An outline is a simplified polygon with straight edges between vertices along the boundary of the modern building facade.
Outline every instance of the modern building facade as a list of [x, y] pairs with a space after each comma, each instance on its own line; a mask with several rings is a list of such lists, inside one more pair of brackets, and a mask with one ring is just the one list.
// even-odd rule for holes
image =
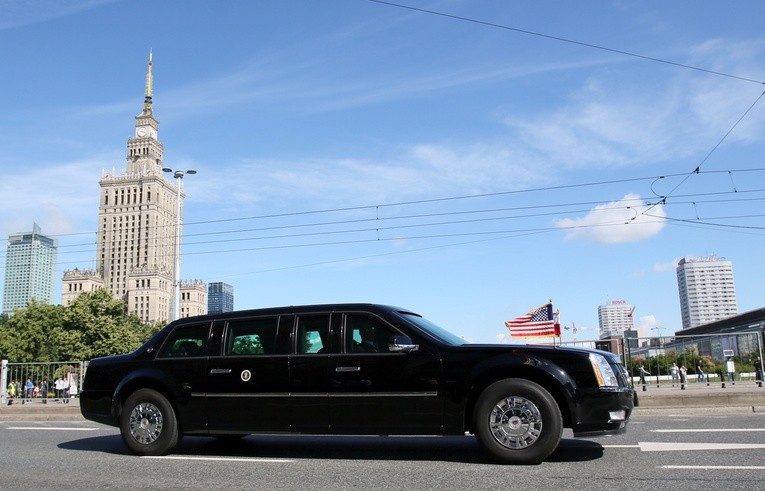
[[614, 300], [607, 304], [599, 305], [598, 310], [599, 327], [601, 336], [619, 333], [632, 329], [633, 325], [632, 315], [634, 311], [634, 307], [623, 300]]
[[35, 300], [46, 303], [54, 303], [57, 254], [57, 243], [56, 239], [43, 235], [39, 226], [34, 222], [32, 231], [9, 235], [7, 243], [6, 263], [2, 311], [9, 314], [18, 308], [25, 308], [31, 300]]
[[229, 312], [234, 310], [234, 295], [233, 286], [223, 282], [211, 282], [208, 286], [208, 313], [220, 313]]
[[[152, 96], [153, 86], [152, 57], [150, 53], [143, 110], [135, 119], [135, 135], [127, 140], [126, 168], [120, 173], [104, 171], [99, 182], [100, 192], [95, 273], [69, 270], [64, 274], [62, 290], [62, 303], [66, 305], [81, 292], [97, 286], [94, 277], [100, 278], [104, 287], [127, 304], [128, 311], [135, 314], [145, 322], [172, 320], [174, 316], [174, 289], [176, 274], [176, 219], [181, 223], [184, 194], [175, 187], [181, 185], [180, 179], [174, 184], [165, 179], [163, 172], [163, 145], [158, 139], [159, 120], [154, 116]], [[188, 295], [195, 299], [185, 312], [198, 312], [196, 295]], [[201, 306], [206, 309], [206, 297]], [[184, 310], [182, 301], [180, 311]]]
[[737, 306], [732, 262], [713, 255], [708, 257], [698, 258], [684, 258], [680, 260], [676, 269], [683, 330], [729, 317], [737, 315]]

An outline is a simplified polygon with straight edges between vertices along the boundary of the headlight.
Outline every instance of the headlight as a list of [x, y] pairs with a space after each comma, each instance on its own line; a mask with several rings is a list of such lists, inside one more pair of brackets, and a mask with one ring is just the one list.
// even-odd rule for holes
[[593, 371], [598, 381], [599, 387], [617, 387], [619, 386], [617, 377], [613, 372], [608, 362], [604, 356], [592, 352], [589, 356]]

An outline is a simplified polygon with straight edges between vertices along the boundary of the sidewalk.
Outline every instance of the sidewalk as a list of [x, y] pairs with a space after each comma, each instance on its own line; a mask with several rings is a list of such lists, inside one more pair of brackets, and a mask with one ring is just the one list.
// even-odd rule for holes
[[[663, 384], [659, 387], [655, 384], [635, 385], [639, 402], [633, 414], [646, 414], [655, 409], [712, 408], [752, 412], [765, 412], [765, 386], [759, 387], [756, 382], [747, 381], [734, 384], [726, 381], [724, 389], [719, 381], [711, 384], [690, 382], [684, 390], [678, 385], [674, 387], [669, 384]], [[23, 405], [21, 399], [14, 399], [13, 405], [4, 404], [0, 406], [0, 421], [84, 421], [79, 409], [79, 398], [70, 398], [68, 404], [56, 399], [47, 399], [47, 403], [43, 403], [44, 399], [28, 399]]]
[[40, 398], [28, 399], [15, 398], [12, 405], [8, 406], [5, 398], [0, 406], [0, 421], [70, 421], [85, 420], [80, 413], [79, 398], [69, 398], [67, 403], [62, 399], [56, 399], [52, 398], [44, 399]]
[[663, 384], [659, 387], [655, 384], [635, 385], [639, 402], [635, 412], [639, 412], [644, 409], [667, 408], [699, 408], [710, 407], [747, 408], [751, 411], [760, 412], [765, 412], [765, 386], [761, 387], [756, 382], [746, 381], [733, 384], [729, 382], [721, 383], [722, 382], [700, 383], [692, 382], [685, 385], [685, 390], [679, 385]]

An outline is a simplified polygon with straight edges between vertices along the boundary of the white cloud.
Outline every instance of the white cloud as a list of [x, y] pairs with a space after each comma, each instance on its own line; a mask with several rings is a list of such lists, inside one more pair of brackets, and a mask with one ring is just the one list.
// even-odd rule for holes
[[[498, 189], [517, 189], [537, 183], [539, 176], [519, 163], [523, 160], [512, 149], [498, 145], [470, 145], [422, 144], [399, 150], [394, 156], [377, 161], [367, 159], [346, 157], [298, 160], [249, 160], [229, 165], [226, 173], [205, 173], [204, 193], [196, 194], [192, 192], [194, 183], [188, 182], [190, 199], [229, 204], [238, 208], [289, 199], [299, 202], [306, 209], [315, 209], [327, 206], [346, 205], [356, 206], [381, 204], [416, 198], [440, 197], [492, 191]], [[194, 167], [204, 173], [204, 165]]]
[[620, 200], [596, 206], [586, 215], [580, 218], [556, 220], [556, 227], [567, 230], [566, 240], [584, 240], [607, 244], [635, 242], [647, 239], [658, 235], [665, 226], [666, 213], [663, 205], [648, 206], [644, 204], [639, 195], [630, 193]]
[[636, 324], [636, 328], [638, 332], [639, 337], [649, 337], [658, 336], [664, 333], [659, 328], [659, 323], [654, 315], [649, 315], [645, 316], [641, 316]]
[[665, 263], [655, 263], [653, 267], [653, 271], [661, 273], [662, 272], [667, 272], [669, 271], [673, 272], [676, 270], [679, 259], [675, 259]]
[[0, 182], [0, 196], [3, 196], [3, 206], [0, 212], [0, 235], [31, 230], [33, 222], [39, 223], [44, 234], [53, 235], [87, 231], [93, 229], [97, 216], [99, 191], [98, 184], [101, 169], [114, 158], [104, 157], [97, 157], [90, 160], [71, 162], [42, 164], [24, 168], [22, 173], [14, 175], [8, 172]]

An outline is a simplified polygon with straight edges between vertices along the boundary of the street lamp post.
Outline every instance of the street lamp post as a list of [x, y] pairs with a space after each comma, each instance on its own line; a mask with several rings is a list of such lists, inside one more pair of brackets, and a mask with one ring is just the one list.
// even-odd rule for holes
[[180, 261], [181, 247], [180, 243], [181, 237], [181, 196], [182, 184], [184, 175], [191, 175], [196, 174], [196, 170], [191, 169], [184, 171], [175, 170], [168, 168], [163, 168], [162, 171], [166, 173], [171, 173], [177, 181], [177, 202], [175, 226], [175, 256], [174, 279], [174, 305], [173, 320], [180, 319]]
[[[658, 346], [657, 353], [659, 352], [664, 353], [664, 350], [662, 348], [662, 342], [663, 340], [661, 336], [661, 332], [664, 328], [658, 325], [651, 328], [652, 332], [654, 330], [658, 332], [659, 337], [657, 345]], [[661, 387], [660, 386], [660, 368], [657, 362], [656, 371], [656, 380], [657, 388]]]

